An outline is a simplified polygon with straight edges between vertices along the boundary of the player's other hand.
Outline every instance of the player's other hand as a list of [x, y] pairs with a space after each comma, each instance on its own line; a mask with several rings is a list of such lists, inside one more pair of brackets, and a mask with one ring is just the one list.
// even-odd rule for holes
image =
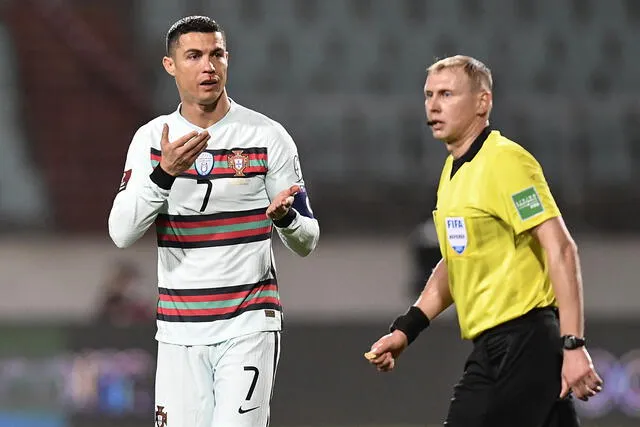
[[190, 168], [193, 164], [198, 155], [204, 151], [210, 138], [209, 132], [205, 131], [200, 133], [193, 131], [172, 142], [168, 140], [169, 130], [168, 124], [164, 124], [163, 127], [161, 141], [161, 148], [162, 158], [161, 156], [160, 166], [164, 171], [173, 176], [177, 176]]
[[585, 401], [602, 390], [603, 382], [595, 370], [591, 357], [585, 347], [572, 350], [565, 350], [564, 354], [562, 370], [562, 387], [560, 397], [563, 398], [571, 391], [575, 397]]
[[302, 190], [299, 185], [294, 185], [289, 188], [284, 190], [277, 195], [266, 210], [266, 215], [272, 220], [278, 220], [284, 217], [288, 213], [292, 206], [294, 201], [294, 195]]
[[408, 345], [408, 340], [406, 335], [398, 329], [382, 337], [372, 345], [370, 351], [364, 355], [372, 365], [376, 366], [377, 370], [383, 372], [388, 372], [393, 370], [395, 366], [395, 361]]

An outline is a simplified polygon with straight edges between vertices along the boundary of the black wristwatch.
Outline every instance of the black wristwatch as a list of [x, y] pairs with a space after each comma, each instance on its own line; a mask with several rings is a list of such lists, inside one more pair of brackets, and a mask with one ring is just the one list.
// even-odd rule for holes
[[565, 335], [561, 337], [562, 341], [562, 345], [563, 349], [568, 350], [573, 350], [582, 347], [586, 345], [586, 339], [577, 337], [573, 335]]

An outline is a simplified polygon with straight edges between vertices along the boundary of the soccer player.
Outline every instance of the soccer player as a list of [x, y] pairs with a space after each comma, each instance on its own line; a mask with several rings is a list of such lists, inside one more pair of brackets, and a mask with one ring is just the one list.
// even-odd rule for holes
[[117, 246], [123, 248], [135, 243], [153, 223], [157, 231], [159, 296], [157, 315], [158, 356], [156, 378], [155, 414], [157, 427], [263, 426], [268, 424], [270, 400], [279, 356], [282, 313], [271, 243], [274, 228], [286, 246], [301, 257], [314, 251], [319, 237], [319, 224], [312, 214], [294, 141], [280, 124], [231, 100], [225, 88], [229, 56], [224, 32], [218, 23], [208, 17], [190, 16], [177, 21], [167, 32], [164, 68], [175, 79], [181, 103], [173, 113], [155, 118], [137, 130], [129, 147], [122, 180], [109, 217], [110, 236]]
[[466, 362], [462, 376], [454, 391], [445, 425], [450, 427], [547, 426], [570, 427], [579, 425], [570, 394], [585, 400], [601, 390], [602, 382], [585, 347], [582, 286], [577, 248], [564, 223], [538, 162], [522, 147], [488, 126], [492, 104], [492, 79], [490, 70], [478, 60], [463, 55], [441, 59], [429, 67], [424, 90], [427, 121], [435, 138], [444, 142], [449, 153], [441, 175], [434, 215], [442, 256], [415, 304], [393, 322], [389, 333], [373, 344], [366, 358], [381, 371], [392, 371], [399, 354], [444, 310], [455, 302], [462, 337], [473, 341], [473, 349]]

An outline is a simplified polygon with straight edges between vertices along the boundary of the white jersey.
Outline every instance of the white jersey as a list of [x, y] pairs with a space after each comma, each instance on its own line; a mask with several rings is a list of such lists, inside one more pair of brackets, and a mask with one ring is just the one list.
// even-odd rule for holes
[[191, 168], [168, 184], [159, 182], [155, 169], [161, 158], [160, 143], [163, 124], [168, 123], [170, 142], [194, 130], [204, 130], [188, 122], [178, 110], [169, 115], [161, 116], [142, 126], [135, 134], [128, 151], [123, 177], [109, 217], [109, 234], [118, 247], [127, 247], [141, 237], [154, 222], [158, 245], [158, 280], [159, 292], [156, 340], [167, 343], [185, 345], [209, 345], [252, 332], [281, 330], [282, 314], [271, 244], [272, 228], [276, 229], [284, 244], [298, 255], [305, 256], [314, 249], [319, 237], [319, 224], [313, 217], [305, 191], [299, 193], [285, 224], [279, 223], [275, 226], [265, 213], [270, 201], [280, 192], [295, 184], [305, 188], [295, 143], [280, 124], [232, 101], [230, 110], [222, 119], [207, 129], [211, 136], [206, 149], [196, 160]]

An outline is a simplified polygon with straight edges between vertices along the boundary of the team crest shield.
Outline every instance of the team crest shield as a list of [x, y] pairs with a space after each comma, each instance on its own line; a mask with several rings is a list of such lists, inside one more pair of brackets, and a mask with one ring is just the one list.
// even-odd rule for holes
[[157, 405], [157, 409], [155, 413], [156, 426], [159, 427], [166, 427], [167, 425], [167, 420], [168, 416], [166, 411], [164, 411], [164, 406], [161, 406]]
[[249, 156], [244, 154], [242, 150], [233, 150], [234, 155], [227, 155], [229, 168], [233, 168], [235, 172], [235, 176], [244, 176], [244, 169], [248, 166], [249, 162]]
[[194, 163], [195, 168], [198, 174], [202, 176], [210, 175], [209, 174], [213, 168], [214, 163], [214, 159], [213, 155], [209, 152], [204, 151], [196, 159]]

